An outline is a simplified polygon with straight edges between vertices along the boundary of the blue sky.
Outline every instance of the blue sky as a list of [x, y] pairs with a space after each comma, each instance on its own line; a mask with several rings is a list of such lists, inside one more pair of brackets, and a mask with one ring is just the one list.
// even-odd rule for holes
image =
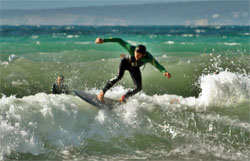
[[212, 1], [210, 0], [0, 0], [1, 4], [1, 9], [44, 9], [59, 8], [74, 7], [93, 6], [115, 5], [132, 4], [141, 4], [148, 3], [167, 2], [179, 2], [198, 1]]

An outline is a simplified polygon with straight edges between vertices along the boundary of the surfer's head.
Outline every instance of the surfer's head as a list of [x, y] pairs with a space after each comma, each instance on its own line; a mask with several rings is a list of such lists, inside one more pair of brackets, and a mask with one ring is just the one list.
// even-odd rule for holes
[[59, 85], [63, 83], [64, 81], [64, 76], [60, 75], [58, 75], [57, 80], [57, 84]]
[[138, 60], [145, 56], [146, 54], [146, 47], [143, 45], [138, 45], [135, 50], [134, 55], [136, 60]]

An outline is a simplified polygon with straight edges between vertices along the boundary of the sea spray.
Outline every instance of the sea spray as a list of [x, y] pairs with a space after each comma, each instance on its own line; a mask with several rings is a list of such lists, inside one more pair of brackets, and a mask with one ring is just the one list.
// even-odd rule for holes
[[[1, 26], [0, 89], [0, 160], [134, 160], [138, 159], [153, 160], [211, 160], [215, 161], [228, 160], [244, 161], [249, 160], [250, 143], [249, 138], [250, 133], [249, 114], [249, 75], [250, 71], [249, 42], [249, 26], [208, 26], [203, 27], [173, 26], [106, 26], [102, 27], [92, 26]], [[118, 43], [105, 43], [101, 45], [94, 44], [96, 37], [119, 37], [134, 44], [146, 44], [148, 50], [172, 75], [171, 79], [165, 78], [159, 71], [149, 64], [142, 70], [143, 84], [143, 90], [139, 93], [127, 100], [126, 104], [119, 106], [113, 110], [107, 110], [99, 109], [90, 105], [73, 95], [52, 95], [50, 90], [58, 75], [65, 75], [65, 82], [71, 90], [84, 90], [93, 94], [98, 94], [105, 84], [117, 74], [121, 53], [128, 54]], [[114, 99], [118, 99], [134, 86], [129, 74], [125, 73], [124, 77], [117, 85], [107, 92], [105, 96]]]
[[[158, 155], [158, 159], [174, 156], [179, 154], [183, 156], [193, 154], [195, 156], [220, 158], [222, 159], [245, 160], [248, 156], [247, 152], [249, 143], [248, 139], [250, 124], [237, 118], [241, 116], [221, 115], [212, 109], [214, 106], [221, 107], [223, 103], [229, 108], [240, 107], [240, 103], [249, 103], [249, 84], [250, 82], [248, 77], [228, 72], [223, 72], [216, 75], [201, 76], [201, 86], [202, 90], [201, 94], [198, 98], [190, 97], [185, 98], [177, 95], [157, 95], [149, 96], [142, 92], [129, 99], [127, 103], [118, 107], [112, 111], [108, 110], [100, 110], [86, 103], [76, 96], [66, 95], [55, 95], [40, 93], [33, 96], [27, 96], [22, 98], [10, 97], [2, 97], [0, 102], [1, 108], [1, 133], [1, 158], [11, 158], [11, 154], [18, 153], [17, 158], [23, 158], [22, 154], [29, 153], [35, 156], [40, 155], [46, 156], [51, 155], [50, 151], [56, 151], [57, 155], [62, 155], [67, 158], [73, 155], [80, 157], [77, 149], [82, 149], [83, 151], [80, 155], [84, 156], [84, 153], [90, 153], [90, 158], [96, 154], [93, 152], [100, 148], [104, 156], [107, 156], [114, 151], [118, 152], [121, 156], [125, 153], [131, 156], [125, 155], [127, 159], [148, 157]], [[106, 96], [115, 99], [128, 90], [118, 86], [107, 92]], [[110, 153], [101, 148], [99, 144], [106, 146], [111, 145], [114, 147], [109, 149]], [[97, 94], [99, 89], [89, 89], [90, 93]], [[218, 92], [226, 86], [230, 88], [224, 93]], [[239, 102], [235, 97], [232, 91], [236, 92], [239, 97]], [[229, 140], [220, 143], [219, 137]], [[178, 102], [171, 103], [173, 99], [178, 100]], [[237, 85], [237, 82], [241, 82], [241, 86]], [[237, 142], [240, 142], [242, 146], [238, 146]], [[217, 81], [216, 86], [212, 80]], [[218, 93], [213, 95], [210, 92]], [[215, 140], [210, 140], [211, 136]], [[231, 154], [226, 152], [231, 150]], [[144, 150], [148, 148], [152, 150]], [[213, 156], [210, 152], [214, 152]], [[134, 152], [130, 151], [132, 148]]]
[[205, 105], [209, 105], [211, 106], [213, 105], [226, 107], [224, 106], [233, 106], [234, 104], [238, 104], [245, 101], [250, 101], [250, 78], [249, 76], [245, 76], [241, 74], [237, 74], [225, 71], [226, 72], [221, 72], [218, 74], [212, 74], [204, 76], [202, 76], [200, 80], [201, 82], [201, 87], [202, 91], [200, 94], [200, 101], [204, 103]]

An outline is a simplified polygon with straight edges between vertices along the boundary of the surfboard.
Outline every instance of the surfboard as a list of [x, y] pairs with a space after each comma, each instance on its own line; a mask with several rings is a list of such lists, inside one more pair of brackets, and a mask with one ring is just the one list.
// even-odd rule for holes
[[84, 91], [79, 90], [75, 90], [74, 92], [76, 96], [80, 97], [81, 99], [90, 104], [98, 108], [103, 109], [107, 109], [111, 110], [120, 105], [121, 103], [117, 100], [115, 100], [108, 98], [105, 97], [104, 100], [104, 102], [99, 101], [97, 97], [97, 95], [91, 94]]

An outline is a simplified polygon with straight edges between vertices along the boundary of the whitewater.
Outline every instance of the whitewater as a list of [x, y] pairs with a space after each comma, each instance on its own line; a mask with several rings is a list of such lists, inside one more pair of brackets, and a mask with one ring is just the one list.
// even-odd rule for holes
[[[186, 26], [26, 26], [0, 26], [1, 39], [0, 44], [0, 160], [138, 160], [159, 160], [182, 161], [188, 160], [197, 161], [250, 161], [250, 59], [249, 26], [206, 26], [202, 27]], [[105, 43], [101, 45], [94, 44], [96, 37], [119, 37], [134, 45], [143, 44], [162, 66], [172, 75], [171, 79], [166, 78], [149, 63], [145, 68], [141, 68], [143, 88], [141, 92], [128, 99], [126, 104], [121, 105], [112, 110], [100, 109], [92, 106], [73, 94], [73, 90], [83, 90], [97, 95], [107, 82], [116, 76], [120, 61], [120, 53], [128, 54], [121, 46], [115, 43]], [[128, 72], [125, 72], [123, 79], [106, 93], [106, 97], [117, 99], [133, 88], [133, 82]], [[58, 75], [63, 75], [70, 91], [69, 95], [62, 94], [58, 95], [51, 94], [51, 88]]]
[[[160, 159], [177, 157], [177, 159], [187, 155], [192, 158], [199, 157], [208, 160], [249, 160], [249, 144], [250, 124], [248, 120], [249, 116], [250, 92], [250, 77], [225, 71], [218, 74], [201, 75], [200, 80], [200, 86], [202, 90], [198, 98], [192, 97], [185, 98], [177, 95], [155, 95], [149, 96], [142, 92], [129, 99], [127, 103], [118, 107], [113, 110], [102, 110], [90, 105], [74, 95], [57, 95], [42, 93], [21, 98], [2, 96], [0, 103], [1, 108], [0, 115], [0, 155], [1, 160], [8, 159], [26, 159], [30, 157], [44, 159], [98, 159], [102, 158], [109, 159]], [[117, 86], [109, 91], [106, 96], [115, 99], [127, 91], [121, 86]], [[94, 94], [98, 93], [97, 89], [91, 89], [87, 91]], [[223, 110], [228, 111], [224, 114], [220, 114]], [[236, 109], [237, 114], [232, 116]]]

